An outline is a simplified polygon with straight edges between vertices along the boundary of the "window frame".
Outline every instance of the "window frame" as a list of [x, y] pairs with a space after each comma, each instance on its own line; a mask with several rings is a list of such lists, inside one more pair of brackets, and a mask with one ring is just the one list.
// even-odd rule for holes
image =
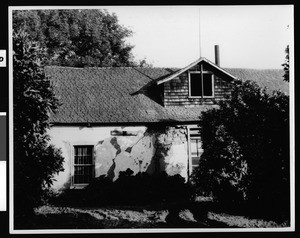
[[88, 183], [75, 183], [75, 167], [76, 165], [80, 166], [80, 164], [75, 164], [75, 151], [76, 147], [83, 147], [81, 148], [87, 147], [91, 147], [92, 149], [92, 163], [90, 164], [81, 164], [84, 166], [90, 166], [92, 174], [91, 173], [91, 178], [94, 178], [95, 174], [94, 150], [94, 145], [88, 144], [76, 144], [72, 146], [71, 165], [71, 184], [70, 188], [83, 188], [90, 184]]
[[[214, 98], [214, 75], [213, 73], [209, 71], [205, 71], [202, 69], [202, 65], [201, 64], [201, 69], [197, 71], [188, 71], [188, 75], [189, 89], [189, 98]], [[191, 74], [200, 74], [200, 78], [202, 86], [202, 96], [192, 96], [191, 93], [191, 86], [192, 88], [191, 81]], [[203, 74], [206, 74], [211, 75], [212, 85], [212, 94], [211, 96], [207, 96], [203, 95], [204, 93], [204, 86], [203, 88], [204, 83], [203, 78]]]
[[[191, 141], [194, 139], [200, 140], [201, 142], [201, 138], [199, 133], [196, 133], [196, 135], [193, 133], [190, 132], [193, 130], [198, 130], [200, 129], [199, 126], [195, 125], [189, 125], [191, 126], [187, 126], [188, 134], [188, 160], [189, 158], [188, 164], [189, 170], [188, 175], [190, 176], [192, 173], [193, 169], [194, 169], [199, 166], [193, 166], [192, 158], [192, 145]], [[199, 157], [200, 159], [203, 152], [203, 149], [201, 145], [201, 149], [197, 152], [200, 152], [201, 155]]]

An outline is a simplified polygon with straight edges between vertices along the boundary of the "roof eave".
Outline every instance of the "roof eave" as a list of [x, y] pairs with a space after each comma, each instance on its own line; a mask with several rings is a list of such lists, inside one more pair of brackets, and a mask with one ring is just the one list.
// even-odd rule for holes
[[171, 80], [183, 73], [187, 70], [193, 67], [202, 61], [203, 61], [209, 64], [213, 67], [224, 73], [230, 77], [234, 80], [237, 80], [237, 77], [234, 76], [220, 67], [215, 64], [207, 59], [203, 57], [200, 58], [194, 62], [190, 64], [184, 68], [175, 73], [164, 79], [157, 81], [157, 85], [159, 85], [166, 82]]
[[199, 122], [200, 121], [195, 119], [192, 119], [188, 120], [179, 121], [181, 120], [175, 121], [170, 120], [164, 121], [148, 121], [128, 122], [52, 122], [49, 128], [54, 127], [66, 126], [73, 127], [81, 126], [88, 127], [101, 127], [120, 126], [139, 126], [158, 125], [179, 125], [194, 124]]

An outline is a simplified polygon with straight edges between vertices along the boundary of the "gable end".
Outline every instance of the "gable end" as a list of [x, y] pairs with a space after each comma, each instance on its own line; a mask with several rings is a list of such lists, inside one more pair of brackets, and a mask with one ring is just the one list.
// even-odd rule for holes
[[231, 94], [232, 88], [232, 84], [235, 78], [233, 78], [212, 66], [204, 61], [202, 61], [197, 64], [191, 67], [170, 80], [164, 82], [164, 106], [182, 106], [191, 107], [203, 105], [211, 105], [215, 104], [219, 101], [227, 99]]

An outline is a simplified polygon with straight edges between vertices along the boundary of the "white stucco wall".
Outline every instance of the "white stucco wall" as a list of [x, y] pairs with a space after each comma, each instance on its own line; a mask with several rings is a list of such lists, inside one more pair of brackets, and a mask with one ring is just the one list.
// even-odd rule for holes
[[[62, 154], [65, 159], [64, 164], [64, 171], [55, 176], [56, 180], [53, 185], [53, 189], [61, 189], [70, 188], [72, 175], [72, 170], [74, 154], [74, 145], [94, 145], [94, 153], [95, 176], [107, 175], [114, 180], [118, 178], [120, 171], [126, 171], [129, 167], [135, 174], [139, 172], [147, 172], [151, 174], [155, 171], [154, 158], [159, 159], [160, 169], [166, 171], [170, 176], [178, 173], [187, 179], [187, 166], [188, 162], [187, 143], [183, 134], [179, 137], [179, 133], [167, 134], [162, 136], [155, 133], [148, 133], [146, 126], [122, 127], [100, 127], [58, 126], [53, 126], [48, 132], [51, 139], [51, 143], [62, 150]], [[167, 153], [162, 156], [156, 156], [160, 154], [158, 143], [168, 143], [168, 148]], [[133, 132], [135, 135], [121, 135], [115, 136], [110, 133], [116, 130], [121, 131]]]

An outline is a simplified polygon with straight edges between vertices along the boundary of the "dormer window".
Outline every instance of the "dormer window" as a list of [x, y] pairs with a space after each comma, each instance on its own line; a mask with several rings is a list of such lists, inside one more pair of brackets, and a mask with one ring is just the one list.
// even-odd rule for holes
[[211, 73], [207, 71], [191, 71], [193, 72], [189, 72], [189, 95], [190, 97], [201, 98], [210, 98], [214, 97], [214, 82], [212, 73]]

